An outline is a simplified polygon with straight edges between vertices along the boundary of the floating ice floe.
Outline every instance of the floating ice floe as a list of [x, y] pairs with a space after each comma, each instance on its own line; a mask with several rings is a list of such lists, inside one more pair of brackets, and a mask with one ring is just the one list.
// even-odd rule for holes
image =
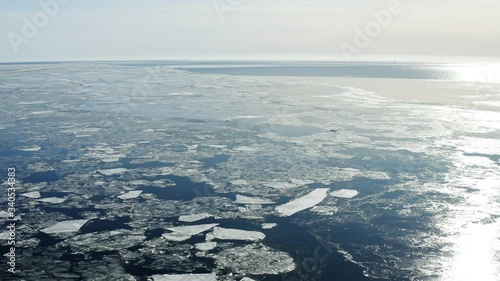
[[8, 240], [10, 236], [10, 231], [3, 231], [5, 232], [0, 232], [0, 240]]
[[37, 145], [38, 146], [29, 147], [31, 148], [26, 148], [18, 149], [19, 151], [32, 152], [36, 152], [42, 149], [41, 148], [41, 147]]
[[195, 244], [196, 249], [200, 250], [201, 251], [209, 251], [213, 249], [217, 246], [217, 242], [202, 242], [204, 243], [199, 243]]
[[121, 250], [133, 247], [143, 242], [146, 238], [144, 231], [138, 230], [127, 230], [121, 229], [113, 231], [94, 232], [76, 236], [65, 240], [59, 243], [57, 246], [66, 247], [70, 247], [75, 252], [91, 252], [96, 251], [100, 252]]
[[328, 188], [318, 188], [304, 196], [296, 199], [280, 206], [276, 207], [276, 210], [279, 215], [284, 217], [289, 216], [306, 209], [311, 208], [320, 203], [326, 198], [329, 190]]
[[47, 198], [43, 198], [35, 200], [38, 202], [48, 203], [52, 203], [57, 204], [62, 203], [67, 200], [64, 198], [53, 197], [49, 197]]
[[71, 220], [59, 222], [52, 226], [41, 230], [41, 232], [43, 232], [49, 234], [63, 233], [72, 232], [76, 232], [85, 224], [90, 220], [88, 219], [82, 219], [78, 220]]
[[339, 190], [333, 191], [329, 193], [330, 195], [331, 196], [339, 198], [352, 198], [359, 194], [359, 192], [355, 190], [347, 189], [343, 189]]
[[231, 240], [254, 241], [259, 241], [265, 238], [266, 236], [264, 233], [256, 231], [251, 231], [236, 229], [223, 228], [219, 227], [215, 227], [213, 232], [214, 238], [222, 240]]
[[249, 204], [260, 205], [271, 204], [275, 204], [275, 202], [271, 200], [263, 198], [248, 197], [246, 196], [240, 195], [236, 195], [236, 203], [241, 204]]
[[275, 275], [290, 272], [294, 270], [296, 266], [292, 258], [286, 253], [277, 251], [263, 245], [249, 245], [242, 247], [234, 247], [220, 252], [216, 259], [216, 263], [219, 268], [227, 270], [228, 268], [231, 272], [245, 275]]
[[129, 182], [131, 183], [129, 184], [139, 186], [143, 185], [147, 185], [148, 183], [148, 181], [142, 180], [134, 180]]
[[41, 196], [41, 195], [39, 191], [33, 191], [35, 192], [31, 192], [22, 194], [20, 195], [26, 197], [31, 198], [35, 198], [33, 199], [40, 198]]
[[174, 274], [158, 275], [154, 275], [151, 277], [153, 281], [217, 281], [215, 273], [211, 273], [207, 274]]
[[124, 168], [114, 168], [112, 169], [103, 169], [96, 171], [99, 173], [103, 175], [109, 176], [111, 175], [122, 174], [128, 171], [128, 169]]
[[5, 211], [1, 210], [3, 211], [0, 211], [0, 218], [6, 218], [10, 217], [9, 213]]
[[320, 215], [332, 215], [336, 213], [337, 211], [337, 207], [331, 206], [315, 206], [309, 211], [316, 213]]
[[277, 226], [277, 224], [275, 223], [264, 223], [260, 226], [264, 229], [271, 229]]
[[163, 234], [162, 237], [167, 240], [172, 241], [178, 242], [187, 240], [188, 239], [195, 235], [202, 233], [211, 229], [218, 225], [219, 224], [201, 224], [203, 225], [181, 226], [168, 228], [166, 229], [171, 231], [172, 232]]
[[307, 180], [290, 179], [288, 182], [284, 182], [276, 181], [263, 183], [263, 185], [269, 187], [277, 189], [289, 189], [298, 187], [314, 183], [314, 181], [308, 180]]
[[239, 180], [234, 180], [229, 182], [233, 185], [246, 185], [248, 184], [246, 180], [241, 179], [237, 179]]
[[213, 215], [206, 213], [198, 213], [200, 214], [186, 215], [180, 216], [178, 220], [182, 222], [195, 222], [204, 219], [208, 218], [213, 217]]
[[133, 199], [139, 197], [142, 192], [142, 190], [138, 190], [136, 191], [130, 191], [124, 194], [117, 196], [119, 198], [124, 200], [129, 199]]
[[119, 158], [111, 157], [109, 158], [101, 158], [101, 161], [105, 163], [108, 163], [119, 162], [120, 159]]
[[37, 115], [48, 114], [55, 112], [53, 111], [35, 111], [30, 113], [33, 115]]

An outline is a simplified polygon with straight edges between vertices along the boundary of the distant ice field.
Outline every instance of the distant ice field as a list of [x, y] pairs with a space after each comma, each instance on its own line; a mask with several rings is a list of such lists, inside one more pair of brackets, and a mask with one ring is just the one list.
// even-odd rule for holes
[[[19, 277], [28, 280], [186, 280], [260, 281], [305, 280], [312, 281], [359, 280], [500, 280], [500, 109], [497, 82], [483, 66], [386, 64], [329, 64], [185, 62], [88, 62], [80, 63], [0, 64], [0, 139], [0, 167], [5, 167], [2, 186], [6, 187], [6, 167], [16, 166], [19, 229], [17, 235]], [[459, 71], [468, 75], [483, 73], [484, 81], [445, 75]], [[0, 251], [8, 251], [6, 226], [0, 232]], [[7, 225], [7, 209], [1, 209], [0, 222]], [[433, 76], [433, 69], [455, 69]], [[317, 74], [333, 70], [335, 77]], [[0, 206], [7, 206], [7, 196], [2, 196]], [[3, 270], [0, 279], [11, 278]]]

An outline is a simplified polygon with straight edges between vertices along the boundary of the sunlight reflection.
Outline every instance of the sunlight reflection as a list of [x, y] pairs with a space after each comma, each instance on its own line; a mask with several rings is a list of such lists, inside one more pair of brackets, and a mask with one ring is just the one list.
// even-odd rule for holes
[[451, 281], [462, 281], [480, 280], [489, 281], [500, 280], [500, 275], [498, 261], [498, 253], [495, 252], [495, 247], [498, 243], [498, 229], [494, 227], [496, 225], [485, 225], [480, 223], [476, 223], [468, 226], [461, 237], [456, 242], [456, 253], [448, 275], [444, 280]]

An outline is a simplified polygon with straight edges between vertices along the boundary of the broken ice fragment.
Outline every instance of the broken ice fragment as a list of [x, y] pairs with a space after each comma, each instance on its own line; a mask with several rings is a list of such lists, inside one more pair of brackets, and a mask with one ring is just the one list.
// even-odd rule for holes
[[97, 172], [103, 175], [109, 176], [111, 175], [122, 174], [128, 171], [128, 169], [124, 168], [115, 168], [113, 169], [106, 169], [98, 170]]
[[153, 281], [217, 281], [215, 273], [211, 273], [207, 274], [173, 274], [157, 275], [153, 275], [152, 277]]
[[264, 223], [261, 225], [263, 229], [271, 229], [277, 226], [277, 224], [275, 223]]
[[217, 246], [217, 242], [206, 242], [202, 243], [199, 243], [195, 244], [196, 249], [200, 250], [201, 251], [208, 251], [213, 249]]
[[52, 203], [57, 204], [62, 203], [67, 200], [65, 198], [49, 197], [47, 198], [38, 199], [36, 200], [37, 202]]
[[173, 232], [185, 234], [194, 235], [204, 232], [213, 228], [219, 224], [203, 224], [201, 225], [181, 226], [168, 228], [166, 229]]
[[289, 202], [280, 206], [276, 207], [276, 210], [279, 215], [284, 217], [292, 215], [296, 213], [315, 206], [323, 201], [327, 196], [328, 188], [319, 188], [314, 190], [306, 195]]
[[127, 199], [131, 199], [139, 197], [142, 192], [142, 190], [137, 190], [139, 191], [131, 191], [121, 195], [117, 196], [119, 198], [124, 200]]
[[330, 195], [334, 197], [341, 198], [352, 198], [359, 194], [359, 192], [355, 190], [347, 189], [343, 189], [339, 190], [330, 192]]
[[25, 148], [19, 149], [17, 150], [28, 152], [36, 152], [40, 150], [41, 148], [41, 147], [37, 145], [35, 146], [34, 146], [30, 148]]
[[190, 238], [195, 235], [199, 234], [211, 229], [219, 224], [203, 224], [203, 225], [181, 226], [168, 228], [166, 229], [171, 231], [171, 233], [166, 233], [162, 235], [162, 237], [170, 241], [175, 241], [177, 242], [184, 241]]
[[40, 198], [41, 196], [41, 195], [39, 191], [33, 191], [35, 192], [31, 192], [22, 194], [20, 195], [23, 196], [30, 198], [35, 198], [33, 199]]
[[71, 220], [59, 222], [52, 226], [41, 230], [43, 232], [49, 234], [63, 233], [72, 232], [76, 232], [85, 224], [90, 220], [88, 219], [81, 219], [79, 220]]
[[204, 219], [212, 217], [212, 215], [207, 213], [199, 213], [201, 214], [186, 215], [180, 216], [178, 220], [182, 222], [195, 222]]
[[169, 233], [166, 233], [162, 235], [163, 238], [169, 241], [178, 242], [186, 241], [192, 237], [192, 235], [188, 234], [173, 232]]
[[232, 229], [217, 227], [215, 227], [213, 233], [213, 234], [216, 239], [225, 240], [231, 240], [254, 241], [258, 241], [263, 239], [267, 236], [264, 233], [256, 231], [251, 231], [236, 229]]
[[241, 179], [237, 179], [239, 180], [234, 180], [229, 182], [233, 185], [246, 185], [248, 184], [246, 180]]
[[248, 245], [244, 247], [235, 247], [223, 251], [215, 258], [219, 269], [230, 270], [230, 272], [246, 275], [275, 275], [290, 272], [294, 270], [296, 266], [292, 258], [288, 254], [274, 250], [266, 246], [260, 245]]
[[268, 199], [262, 198], [257, 198], [249, 197], [241, 195], [236, 195], [236, 203], [241, 204], [254, 204], [258, 205], [271, 204], [275, 204], [275, 202]]

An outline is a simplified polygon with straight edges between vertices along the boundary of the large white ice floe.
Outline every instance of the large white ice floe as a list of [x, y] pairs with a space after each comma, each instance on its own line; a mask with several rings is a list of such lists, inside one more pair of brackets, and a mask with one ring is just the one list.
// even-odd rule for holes
[[217, 281], [215, 273], [211, 273], [207, 274], [175, 274], [157, 275], [153, 275], [152, 278], [153, 281]]
[[258, 205], [275, 204], [275, 202], [271, 200], [263, 198], [250, 197], [238, 194], [237, 196], [236, 194], [236, 203], [241, 204]]
[[65, 233], [70, 232], [76, 232], [85, 224], [90, 220], [88, 219], [82, 219], [78, 220], [71, 220], [59, 222], [52, 226], [41, 230], [41, 232], [43, 232], [49, 234]]
[[279, 206], [275, 209], [278, 214], [283, 217], [290, 216], [298, 212], [302, 211], [306, 209], [311, 208], [320, 203], [326, 198], [329, 190], [328, 188], [319, 188], [314, 190], [306, 195], [289, 202], [285, 204]]
[[190, 238], [195, 235], [202, 233], [211, 229], [218, 225], [219, 224], [203, 224], [201, 225], [181, 226], [168, 228], [166, 229], [171, 231], [170, 233], [166, 233], [162, 235], [163, 238], [170, 241], [181, 242], [179, 241], [184, 241]]
[[219, 227], [215, 227], [213, 233], [213, 234], [216, 239], [225, 240], [231, 240], [254, 241], [259, 241], [265, 238], [266, 237], [264, 233], [256, 231], [251, 231], [236, 229], [223, 228]]
[[213, 215], [206, 213], [200, 213], [198, 214], [186, 215], [180, 216], [178, 220], [182, 222], [195, 222], [204, 219], [208, 218], [213, 217]]
[[128, 169], [124, 168], [115, 168], [111, 169], [104, 169], [98, 170], [98, 174], [99, 173], [103, 175], [109, 176], [111, 175], [122, 174], [128, 171]]
[[266, 246], [259, 244], [253, 244], [242, 247], [236, 247], [225, 250], [219, 253], [216, 258], [216, 263], [219, 268], [229, 270], [234, 273], [245, 275], [275, 275], [290, 272], [294, 270], [296, 266], [292, 258], [288, 254], [274, 250]]
[[355, 190], [347, 189], [343, 189], [339, 190], [333, 191], [329, 193], [330, 195], [331, 196], [339, 198], [352, 198], [359, 194], [359, 192]]
[[119, 198], [123, 200], [129, 199], [133, 199], [139, 197], [142, 192], [141, 190], [137, 190], [135, 191], [130, 191], [124, 194], [117, 196]]

